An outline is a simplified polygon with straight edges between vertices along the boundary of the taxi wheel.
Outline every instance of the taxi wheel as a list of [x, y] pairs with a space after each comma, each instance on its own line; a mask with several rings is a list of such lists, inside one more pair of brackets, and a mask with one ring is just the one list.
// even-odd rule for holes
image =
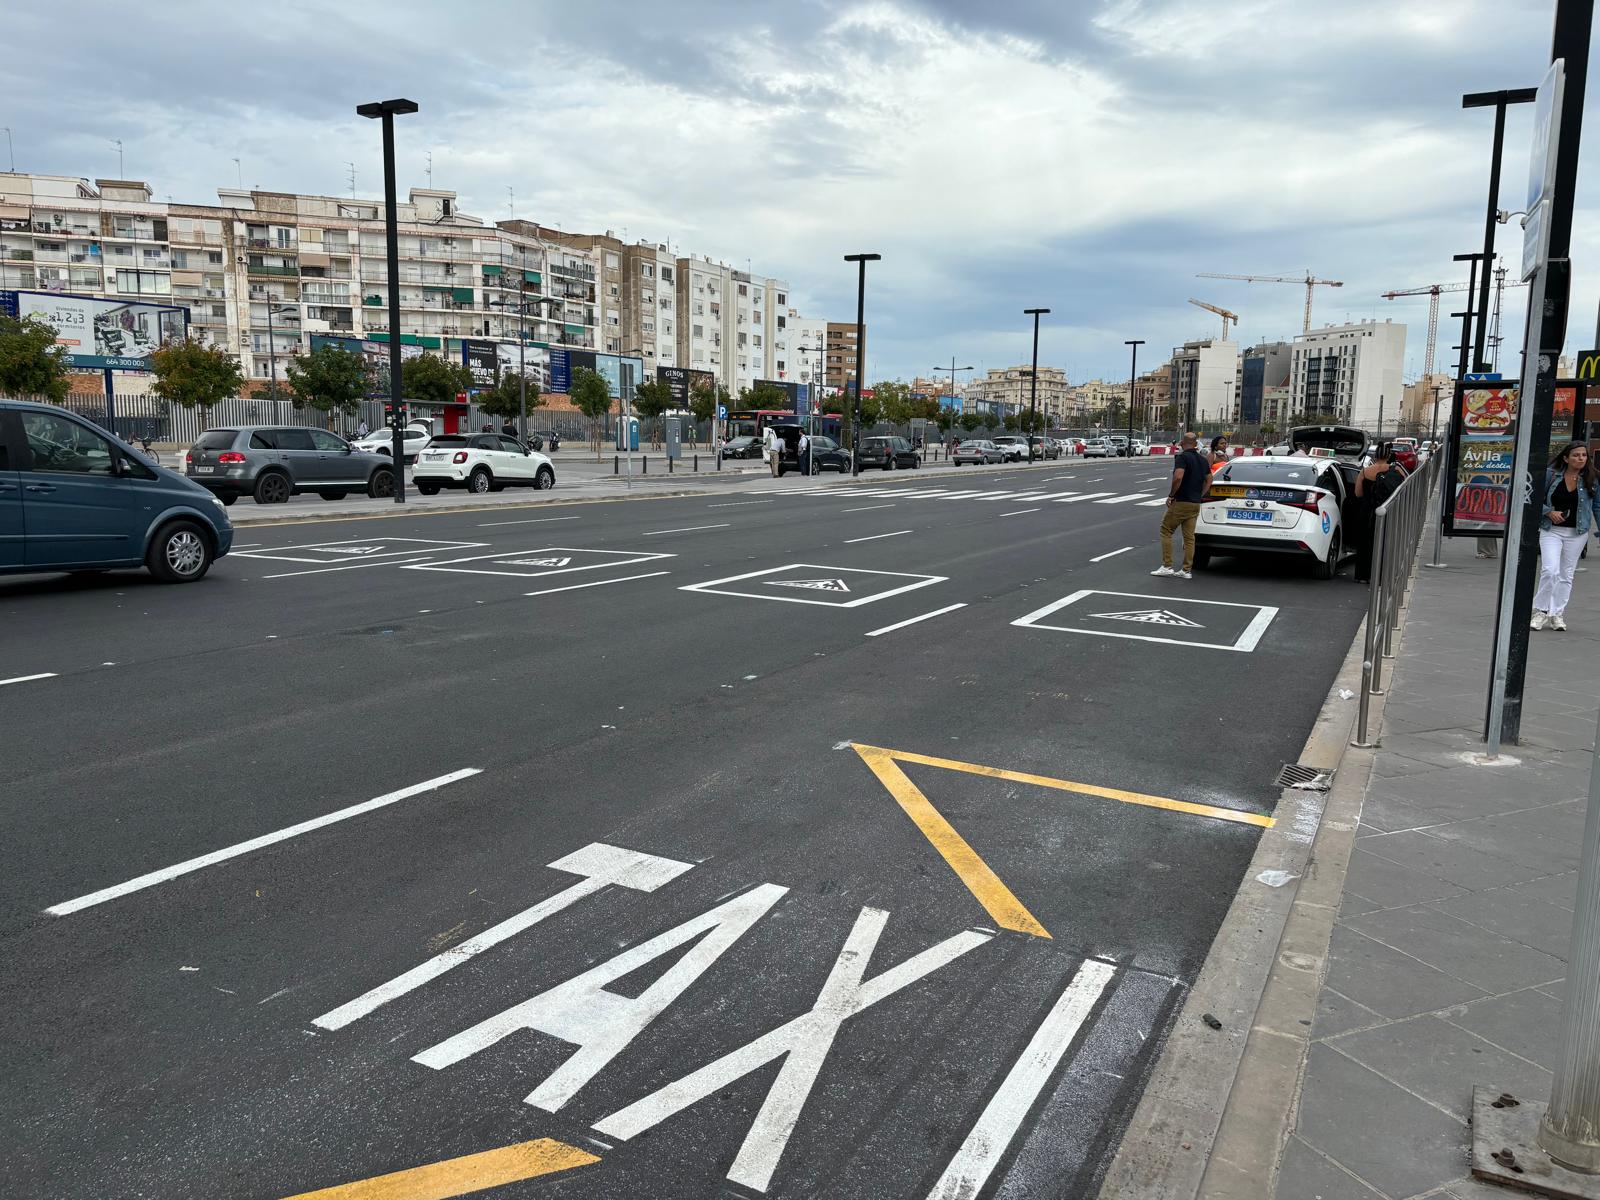
[[1325, 561], [1319, 560], [1315, 561], [1313, 568], [1313, 573], [1319, 580], [1330, 580], [1334, 578], [1337, 571], [1342, 550], [1340, 531], [1335, 530], [1330, 540], [1328, 554]]

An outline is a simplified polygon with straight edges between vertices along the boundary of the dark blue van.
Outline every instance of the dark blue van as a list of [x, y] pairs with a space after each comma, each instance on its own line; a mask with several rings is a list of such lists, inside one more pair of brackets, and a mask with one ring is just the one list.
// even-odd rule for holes
[[62, 408], [0, 399], [0, 574], [90, 571], [146, 566], [159, 580], [188, 583], [204, 577], [212, 562], [230, 550], [234, 532], [221, 503], [202, 487], [158, 465], [93, 424]]

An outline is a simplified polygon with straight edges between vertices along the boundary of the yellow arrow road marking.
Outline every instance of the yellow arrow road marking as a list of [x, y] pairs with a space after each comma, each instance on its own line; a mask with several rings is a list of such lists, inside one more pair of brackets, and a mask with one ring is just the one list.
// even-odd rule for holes
[[1133, 792], [856, 743], [851, 746], [989, 914], [1002, 928], [1046, 938], [1051, 936], [984, 861], [897, 765], [905, 762], [1113, 800], [1120, 802], [1265, 828], [1275, 825], [1274, 817]]
[[538, 1139], [288, 1197], [286, 1200], [447, 1200], [490, 1188], [600, 1162], [598, 1155], [552, 1139]]

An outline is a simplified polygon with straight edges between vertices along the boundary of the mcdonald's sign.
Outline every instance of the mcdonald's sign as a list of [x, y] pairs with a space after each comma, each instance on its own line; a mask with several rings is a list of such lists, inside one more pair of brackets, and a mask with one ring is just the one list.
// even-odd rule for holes
[[1600, 378], [1600, 349], [1581, 351], [1577, 357], [1575, 378], [1581, 381], [1592, 381]]

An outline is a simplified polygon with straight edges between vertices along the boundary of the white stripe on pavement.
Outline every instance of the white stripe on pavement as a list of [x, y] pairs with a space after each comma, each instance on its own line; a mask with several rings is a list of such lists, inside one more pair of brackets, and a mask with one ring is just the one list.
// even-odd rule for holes
[[277, 579], [371, 567], [398, 566], [430, 562], [432, 558], [426, 555], [422, 557], [363, 562], [340, 566], [322, 567], [284, 573], [264, 575], [260, 579]]
[[479, 528], [525, 524], [530, 523], [544, 523], [579, 519], [578, 515], [541, 518], [491, 522], [478, 525]]
[[1001, 514], [1002, 518], [1014, 515], [1021, 515], [1041, 511], [1038, 507], [1022, 509]]
[[1135, 548], [1131, 546], [1127, 546], [1116, 550], [1112, 551], [1093, 558], [1089, 561], [1096, 563], [1116, 556], [1127, 552]]
[[732, 523], [723, 523], [691, 527], [683, 527], [642, 533], [641, 536], [655, 536], [667, 534], [705, 530], [730, 527]]
[[1151, 495], [1148, 493], [1133, 493], [1095, 501], [1099, 504], [1117, 504], [1148, 499], [1147, 498]]
[[843, 510], [840, 511], [843, 513], [852, 513], [866, 511], [872, 511], [896, 506], [893, 504], [883, 504], [881, 505], [866, 506]]
[[1141, 501], [1139, 506], [1148, 507], [1166, 506], [1167, 502], [1167, 497], [1160, 497], [1156, 499]]
[[1054, 501], [1056, 503], [1068, 504], [1100, 499], [1101, 498], [1115, 495], [1117, 493], [1109, 492], [1103, 492], [1097, 493], [1091, 492]]
[[870, 637], [875, 637], [966, 607], [966, 603], [957, 603], [868, 632], [865, 636]]
[[773, 500], [753, 500], [749, 501], [717, 503], [708, 505], [708, 508], [715, 508], [737, 506], [759, 505], [760, 504], [773, 503]]
[[928, 1200], [967, 1200], [978, 1195], [1005, 1154], [1020, 1127], [1115, 973], [1111, 965], [1087, 959], [1050, 1011], [989, 1102], [969, 1134], [929, 1194]]
[[464, 768], [292, 826], [140, 876], [128, 881], [46, 908], [44, 913], [54, 916], [65, 916], [159, 884], [214, 864], [226, 861], [311, 831], [379, 809], [481, 773], [480, 768]]
[[618, 583], [670, 574], [669, 570], [654, 572], [560, 587], [525, 593], [525, 597], [541, 596], [571, 590], [575, 590]]
[[0, 680], [0, 686], [4, 686], [12, 684], [22, 683], [56, 677], [58, 673], [40, 673]]
[[1073, 491], [1063, 491], [1059, 492], [1046, 493], [1031, 497], [1036, 501], [1040, 502], [1051, 501], [1057, 501], [1063, 498], [1078, 495]]
[[846, 539], [844, 544], [852, 544], [907, 534], [913, 531], [909, 530], [902, 530], [893, 532], [852, 539]]

